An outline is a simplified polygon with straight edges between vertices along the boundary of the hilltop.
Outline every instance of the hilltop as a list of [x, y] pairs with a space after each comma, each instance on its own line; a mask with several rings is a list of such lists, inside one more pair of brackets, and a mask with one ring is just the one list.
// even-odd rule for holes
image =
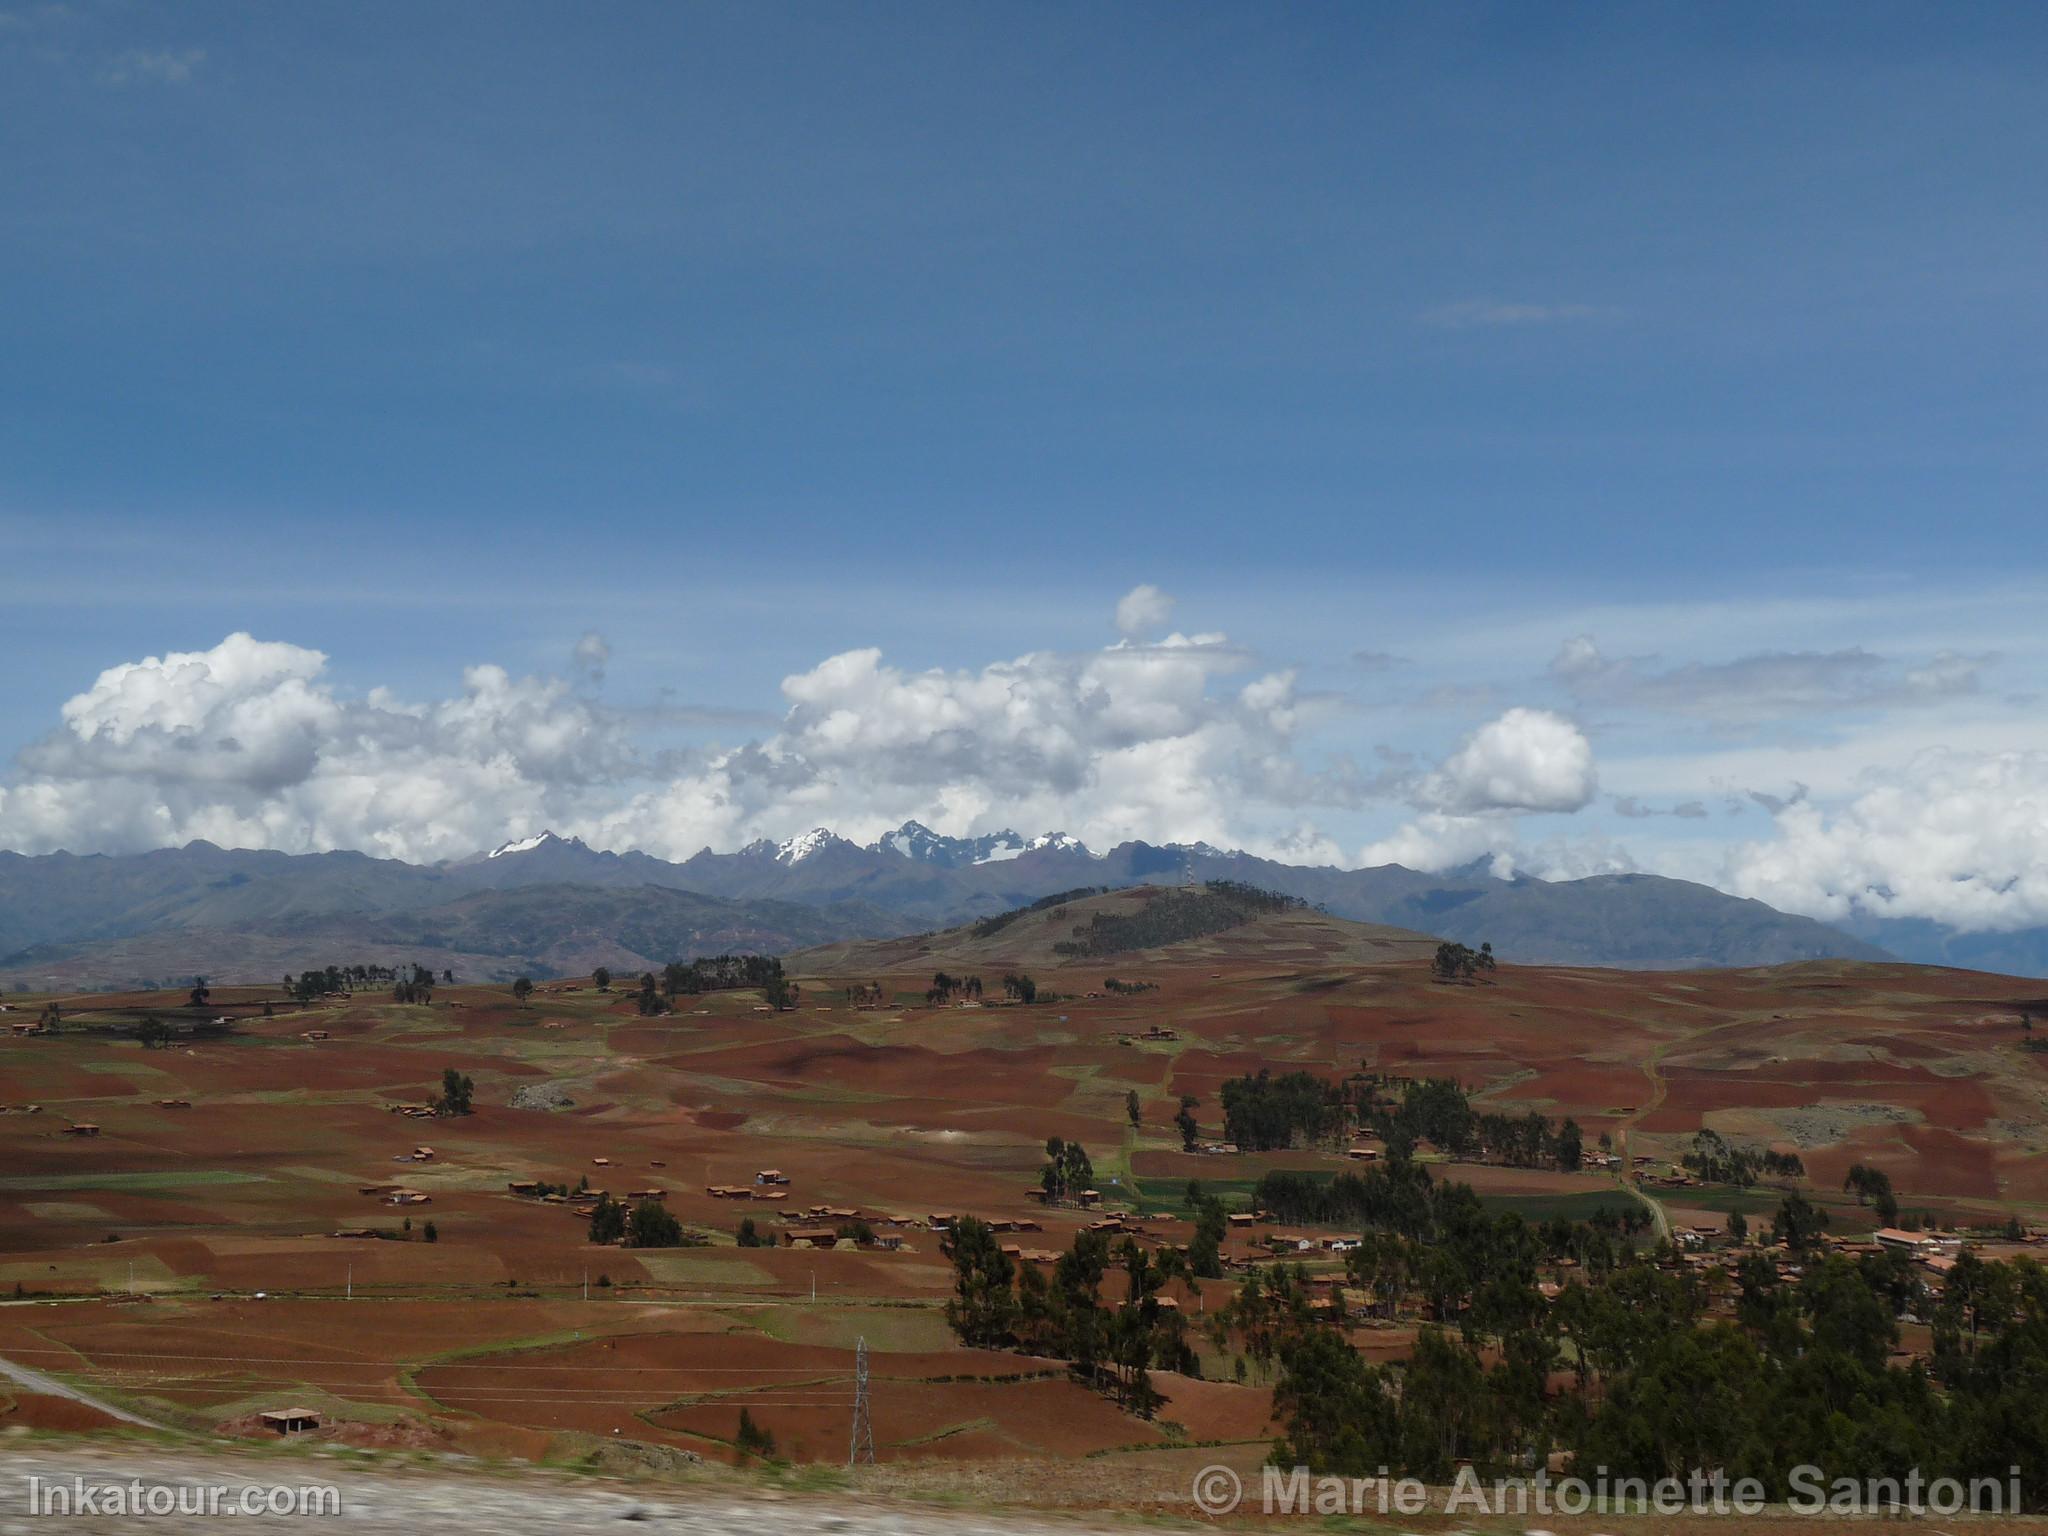
[[1258, 959], [1280, 965], [1357, 966], [1428, 957], [1439, 940], [1408, 929], [1351, 921], [1222, 882], [1196, 887], [1140, 886], [1062, 894], [945, 931], [884, 940], [847, 942], [800, 951], [786, 961], [794, 974], [844, 976], [938, 969], [972, 971], [1090, 969], [1168, 959], [1177, 965]]

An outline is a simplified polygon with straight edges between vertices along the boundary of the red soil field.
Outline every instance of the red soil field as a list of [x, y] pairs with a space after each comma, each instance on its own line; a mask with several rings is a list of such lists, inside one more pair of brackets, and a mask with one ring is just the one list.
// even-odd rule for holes
[[[354, 1435], [440, 1438], [469, 1454], [565, 1455], [610, 1432], [724, 1456], [742, 1401], [797, 1455], [842, 1457], [852, 1345], [868, 1338], [884, 1460], [1059, 1457], [1165, 1442], [1169, 1420], [1193, 1438], [1256, 1444], [1270, 1433], [1263, 1388], [1171, 1379], [1160, 1421], [1137, 1420], [1047, 1363], [953, 1348], [941, 1312], [951, 1279], [929, 1216], [963, 1212], [1038, 1221], [1022, 1246], [1064, 1249], [1084, 1218], [1028, 1199], [1051, 1134], [1085, 1144], [1111, 1204], [1173, 1200], [1190, 1177], [1246, 1188], [1266, 1169], [1345, 1166], [1321, 1150], [1224, 1157], [1184, 1155], [1171, 1115], [1193, 1093], [1204, 1136], [1220, 1135], [1219, 1085], [1258, 1069], [1455, 1075], [1489, 1108], [1571, 1117], [1633, 1153], [1669, 1159], [1702, 1124], [1802, 1152], [1815, 1196], [1834, 1202], [1851, 1161], [1884, 1167], [1906, 1205], [1961, 1216], [2048, 1216], [2048, 1061], [2020, 1050], [2014, 1003], [2031, 984], [1954, 971], [1839, 965], [1674, 975], [1504, 966], [1488, 984], [1439, 985], [1419, 959], [1347, 965], [1292, 939], [1280, 954], [1245, 945], [1120, 959], [1102, 970], [1157, 990], [1027, 1007], [851, 1009], [838, 992], [854, 980], [920, 996], [930, 972], [805, 975], [802, 1010], [760, 1014], [755, 994], [714, 994], [653, 1021], [590, 986], [516, 1005], [500, 990], [447, 986], [424, 1008], [367, 997], [243, 1020], [232, 1035], [156, 1052], [96, 1028], [97, 997], [65, 1000], [77, 1032], [0, 1043], [0, 1105], [42, 1103], [42, 1114], [0, 1114], [0, 1288], [98, 1302], [0, 1309], [0, 1351], [181, 1423], [209, 1426], [305, 1396]], [[569, 1208], [511, 1195], [510, 1180], [584, 1180], [619, 1194], [650, 1187], [712, 1245], [657, 1253], [593, 1247]], [[738, 1249], [732, 1235], [746, 1216], [773, 1242], [812, 1205], [856, 1210], [903, 1250]], [[1490, 1200], [1543, 1199], [1615, 1189], [1614, 1177], [1448, 1166]], [[474, 1116], [413, 1120], [390, 1108], [431, 1098], [447, 1065], [475, 1078]], [[788, 1175], [785, 1202], [713, 1200], [706, 1184], [747, 1185], [765, 1167]], [[566, 1111], [512, 1109], [514, 1092], [546, 1083], [575, 1101]], [[422, 1191], [431, 1203], [396, 1208], [360, 1191], [384, 1183]], [[1355, 1335], [1376, 1359], [1409, 1347], [1405, 1329]], [[97, 1139], [62, 1134], [73, 1120], [101, 1125]], [[1128, 1126], [1124, 1096], [1137, 1090], [1143, 1124]], [[1170, 1241], [1188, 1230], [1154, 1218], [1147, 1228]], [[395, 1161], [426, 1142], [432, 1162]]]

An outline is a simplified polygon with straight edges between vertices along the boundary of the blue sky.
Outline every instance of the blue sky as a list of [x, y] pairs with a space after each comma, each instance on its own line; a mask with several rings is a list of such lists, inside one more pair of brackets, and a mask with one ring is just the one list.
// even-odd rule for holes
[[[632, 740], [493, 815], [563, 819], [638, 841], [800, 831], [811, 811], [868, 824], [915, 812], [978, 825], [1055, 811], [1112, 829], [1383, 854], [1405, 827], [1416, 858], [1494, 850], [1553, 873], [1620, 864], [1678, 870], [1830, 914], [1861, 891], [1979, 874], [2008, 895], [2037, 876], [1897, 859], [1854, 806], [1880, 780], [1948, 805], [1923, 756], [2002, 786], [1975, 849], [2007, 842], [2038, 768], [2043, 430], [2044, 18], [2028, 7], [689, 6], [0, 4], [0, 537], [0, 756], [15, 757], [0, 842], [120, 845], [190, 832], [203, 794], [183, 780], [155, 824], [109, 821], [93, 791], [153, 794], [164, 771], [48, 745], [103, 669], [250, 635], [326, 655], [317, 686], [348, 703], [385, 687], [417, 709], [461, 696], [465, 666], [562, 678]], [[1117, 599], [1144, 582], [1178, 600], [1153, 635], [1227, 633], [1241, 670], [1202, 666], [1213, 701], [1283, 673], [1303, 704], [1282, 724], [1148, 760], [1129, 731], [1079, 740], [1043, 796], [965, 753], [939, 786], [853, 759], [783, 795], [718, 788], [730, 815], [633, 818], [619, 807], [754, 741], [772, 756], [817, 747], [782, 681], [869, 646], [907, 675], [1112, 645]], [[1590, 745], [1598, 790], [1475, 808], [1442, 766], [1515, 707], [1565, 719]], [[290, 845], [343, 839], [425, 855], [403, 797], [349, 820], [267, 803], [273, 780], [236, 784], [221, 825]], [[567, 657], [594, 630], [610, 647], [601, 687]], [[868, 721], [876, 753], [925, 752], [899, 727]], [[894, 703], [816, 697], [820, 717]], [[1711, 817], [1632, 814], [1713, 801]], [[1277, 784], [1278, 757], [1319, 782]]]

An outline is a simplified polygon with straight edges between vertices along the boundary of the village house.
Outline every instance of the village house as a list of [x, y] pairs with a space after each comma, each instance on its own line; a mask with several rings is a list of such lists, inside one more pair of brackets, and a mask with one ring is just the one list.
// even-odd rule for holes
[[100, 1128], [97, 1124], [89, 1123], [77, 1123], [67, 1127], [64, 1134], [88, 1138], [97, 1137], [100, 1133]]
[[287, 1435], [307, 1432], [319, 1429], [323, 1422], [321, 1416], [313, 1410], [302, 1408], [287, 1408], [260, 1412], [259, 1418], [264, 1427], [277, 1433]]
[[762, 1169], [755, 1176], [755, 1184], [765, 1186], [774, 1186], [787, 1185], [790, 1181], [787, 1175], [776, 1169]]
[[792, 1248], [829, 1249], [835, 1247], [839, 1236], [833, 1228], [804, 1228], [787, 1230], [783, 1235], [786, 1245]]

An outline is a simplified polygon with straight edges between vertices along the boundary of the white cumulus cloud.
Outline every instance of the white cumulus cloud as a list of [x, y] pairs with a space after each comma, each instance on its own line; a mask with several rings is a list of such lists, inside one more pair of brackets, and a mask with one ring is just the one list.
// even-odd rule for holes
[[206, 839], [226, 845], [308, 850], [350, 846], [401, 858], [430, 859], [469, 852], [514, 829], [573, 814], [594, 789], [635, 770], [637, 754], [616, 721], [553, 678], [515, 678], [497, 665], [469, 667], [457, 695], [425, 705], [404, 704], [380, 689], [358, 699], [340, 695], [326, 678], [328, 658], [320, 651], [237, 633], [207, 651], [170, 653], [112, 667], [62, 707], [62, 724], [22, 754], [20, 778], [0, 798], [0, 844], [29, 849], [122, 850]]
[[560, 676], [516, 676], [490, 663], [469, 667], [450, 696], [422, 701], [339, 688], [321, 651], [237, 633], [204, 651], [170, 653], [112, 666], [63, 706], [60, 724], [26, 750], [0, 796], [0, 845], [30, 850], [126, 851], [194, 840], [301, 851], [348, 847], [419, 861], [458, 856], [545, 828], [677, 858], [824, 824], [863, 842], [912, 816], [946, 833], [1063, 829], [1094, 844], [1204, 840], [1254, 849], [1319, 846], [1303, 809], [1356, 800], [1352, 777], [1303, 767], [1295, 738], [1305, 708], [1293, 669], [1267, 670], [1220, 633], [1173, 634], [1076, 653], [1040, 651], [970, 669], [904, 670], [873, 648], [849, 649], [783, 680], [780, 724], [750, 741], [645, 752], [635, 739], [643, 720], [596, 697], [611, 647], [594, 631], [577, 642]]
[[861, 841], [910, 817], [949, 833], [1060, 828], [1097, 845], [1128, 839], [1258, 841], [1257, 821], [1239, 814], [1266, 787], [1257, 766], [1271, 756], [1290, 757], [1297, 704], [1292, 673], [1261, 674], [1234, 695], [1213, 685], [1249, 669], [1249, 659], [1219, 634], [1173, 634], [1150, 646], [1124, 642], [1091, 653], [1036, 652], [978, 668], [905, 671], [872, 648], [844, 652], [782, 682], [788, 710], [777, 733], [716, 760], [703, 772], [647, 790], [612, 818], [607, 835], [684, 853], [775, 831], [785, 824], [825, 824]]
[[[209, 648], [111, 665], [63, 706], [57, 725], [23, 752], [0, 793], [0, 847], [120, 852], [203, 840], [299, 852], [348, 847], [419, 862], [458, 857], [545, 829], [676, 859], [823, 826], [864, 843], [911, 817], [949, 835], [1064, 830], [1101, 849], [1122, 841], [1203, 842], [1286, 859], [1342, 862], [1339, 846], [1316, 817], [1406, 799], [1418, 819], [1367, 857], [1433, 867], [1512, 849], [1516, 817], [1583, 807], [1597, 787], [1590, 744], [1565, 717], [1514, 708], [1483, 725], [1427, 772], [1385, 752], [1377, 769], [1313, 750], [1309, 730], [1336, 707], [1328, 695], [1303, 692], [1296, 667], [1267, 665], [1219, 632], [1160, 632], [1171, 602], [1143, 587], [1117, 605], [1122, 638], [1097, 650], [1035, 651], [974, 667], [909, 669], [870, 646], [841, 651], [782, 679], [780, 712], [749, 728], [743, 714], [617, 708], [600, 696], [612, 646], [594, 630], [576, 642], [556, 675], [516, 675], [493, 663], [470, 665], [445, 695], [421, 699], [343, 686], [322, 651], [238, 632]], [[753, 731], [737, 742], [702, 739], [714, 730]], [[696, 734], [678, 746], [677, 723]]]
[[1432, 873], [1487, 857], [1503, 876], [1517, 866], [1517, 818], [1526, 814], [1569, 814], [1585, 808], [1597, 793], [1597, 773], [1591, 743], [1571, 720], [1544, 710], [1516, 706], [1475, 731], [1435, 768], [1410, 781], [1409, 797], [1421, 813], [1397, 831], [1361, 849], [1359, 863], [1369, 866], [1393, 863]]
[[1872, 773], [1860, 793], [1833, 810], [1802, 794], [1771, 801], [1775, 836], [1739, 846], [1730, 856], [1725, 882], [1729, 889], [1787, 909], [1839, 920], [1858, 910], [1877, 916], [1926, 918], [1973, 930], [2003, 930], [2048, 923], [2048, 751], [1972, 752], [1936, 749], [1920, 753], [1901, 769]]
[[1149, 584], [1140, 584], [1126, 593], [1116, 606], [1115, 619], [1117, 630], [1127, 636], [1134, 636], [1163, 627], [1170, 621], [1176, 601], [1156, 586]]
[[1573, 812], [1586, 806], [1597, 791], [1597, 777], [1591, 743], [1573, 722], [1546, 710], [1516, 707], [1476, 731], [1422, 783], [1421, 797], [1442, 812], [1467, 815], [1500, 812]]

